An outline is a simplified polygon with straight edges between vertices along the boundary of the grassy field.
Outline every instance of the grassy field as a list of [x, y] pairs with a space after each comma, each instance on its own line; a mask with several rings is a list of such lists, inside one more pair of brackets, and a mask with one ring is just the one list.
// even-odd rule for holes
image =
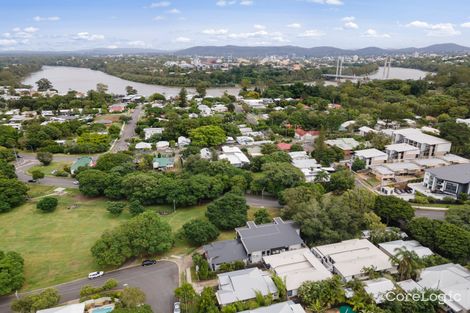
[[52, 173], [53, 170], [61, 170], [67, 165], [71, 165], [71, 162], [52, 162], [52, 163], [46, 166], [41, 165], [33, 166], [27, 170], [30, 175], [33, 171], [38, 170], [42, 172], [47, 176], [53, 176]]
[[[84, 277], [91, 271], [102, 269], [95, 264], [89, 249], [105, 230], [114, 228], [131, 217], [129, 213], [125, 211], [120, 217], [113, 217], [106, 211], [106, 199], [88, 199], [81, 196], [77, 190], [67, 190], [67, 195], [59, 196], [59, 206], [55, 212], [47, 214], [40, 212], [35, 208], [37, 197], [53, 193], [54, 187], [31, 185], [29, 194], [32, 199], [27, 203], [11, 211], [0, 216], [0, 250], [18, 251], [25, 258], [25, 266], [26, 282], [23, 290], [29, 290], [53, 285]], [[186, 221], [196, 218], [204, 218], [206, 209], [204, 205], [187, 208], [179, 208], [173, 213], [162, 216], [172, 227], [176, 233]], [[188, 245], [184, 239], [177, 239], [174, 247], [166, 256], [190, 253], [196, 249]], [[228, 231], [221, 234], [219, 239], [234, 239], [234, 231]], [[159, 211], [173, 211], [170, 207], [155, 206], [147, 208]], [[278, 214], [276, 209], [269, 209], [270, 214], [274, 216]], [[249, 216], [252, 217], [256, 209], [249, 209]]]

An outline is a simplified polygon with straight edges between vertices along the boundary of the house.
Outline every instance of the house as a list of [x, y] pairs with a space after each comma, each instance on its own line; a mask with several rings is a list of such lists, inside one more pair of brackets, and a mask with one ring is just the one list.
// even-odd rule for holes
[[310, 157], [307, 153], [306, 151], [293, 151], [288, 153], [292, 160], [299, 160], [310, 159]]
[[250, 107], [254, 109], [265, 109], [266, 107], [265, 101], [262, 99], [245, 99], [242, 101]]
[[469, 119], [465, 119], [457, 118], [456, 121], [456, 123], [461, 123], [466, 125], [470, 127], [470, 117]]
[[292, 161], [292, 165], [297, 168], [300, 169], [316, 169], [321, 168], [321, 165], [314, 159], [293, 159]]
[[387, 155], [390, 162], [398, 161], [398, 162], [410, 160], [413, 160], [419, 157], [420, 153], [420, 152], [419, 148], [406, 143], [400, 143], [396, 144], [392, 144], [388, 145], [385, 147], [385, 151]]
[[423, 169], [433, 168], [445, 166], [450, 165], [450, 164], [441, 158], [437, 158], [431, 157], [433, 158], [419, 159], [413, 160], [412, 162], [419, 166]]
[[394, 283], [389, 279], [385, 278], [381, 277], [383, 278], [371, 279], [373, 280], [367, 280], [363, 282], [364, 286], [364, 290], [372, 297], [374, 301], [378, 304], [382, 303], [386, 299], [385, 296], [388, 292], [392, 291], [396, 288], [395, 287]]
[[165, 128], [145, 128], [143, 129], [144, 133], [144, 139], [147, 140], [151, 138], [152, 136], [157, 135], [161, 135], [163, 133], [164, 129]]
[[72, 175], [76, 173], [79, 168], [84, 167], [91, 167], [93, 164], [93, 160], [91, 157], [85, 156], [87, 157], [81, 157], [76, 160], [71, 166], [70, 168], [70, 172]]
[[348, 130], [356, 124], [356, 121], [352, 120], [348, 121], [347, 121], [343, 123], [339, 126], [339, 131], [346, 131]]
[[218, 289], [216, 292], [216, 297], [219, 304], [222, 307], [235, 302], [241, 301], [245, 301], [256, 298], [256, 292], [260, 292], [263, 296], [272, 295], [274, 299], [278, 299], [278, 291], [272, 279], [267, 272], [264, 272], [257, 268], [250, 268], [248, 269], [240, 270], [226, 273], [218, 274]]
[[200, 112], [200, 115], [204, 117], [207, 117], [212, 115], [212, 111], [211, 108], [206, 105], [202, 104], [197, 107]]
[[150, 150], [152, 149], [152, 145], [150, 143], [144, 142], [140, 142], [136, 144], [135, 147], [136, 150]]
[[191, 143], [191, 139], [188, 138], [183, 136], [179, 136], [177, 141], [178, 147], [183, 147], [187, 146]]
[[370, 133], [377, 133], [377, 131], [367, 126], [363, 126], [358, 129], [361, 136], [365, 136]]
[[169, 148], [170, 147], [170, 143], [167, 141], [158, 141], [156, 144], [156, 149], [159, 150], [165, 150]]
[[411, 279], [410, 279], [402, 281], [396, 283], [401, 289], [407, 293], [413, 292], [416, 291], [420, 291], [424, 289], [417, 283], [413, 280]]
[[470, 160], [456, 155], [454, 154], [450, 154], [450, 153], [443, 156], [440, 156], [439, 158], [451, 164], [461, 164], [470, 163]]
[[168, 169], [170, 169], [174, 167], [174, 158], [162, 157], [155, 157], [153, 160], [153, 168], [156, 169], [164, 171]]
[[284, 302], [273, 304], [269, 306], [261, 307], [256, 309], [252, 309], [244, 311], [238, 312], [241, 313], [305, 313], [305, 311], [302, 306], [291, 301], [288, 301]]
[[353, 150], [357, 148], [360, 144], [361, 143], [357, 142], [354, 138], [339, 138], [331, 140], [326, 140], [325, 143], [330, 146], [339, 148], [339, 149], [343, 150], [343, 151], [345, 155], [346, 156], [350, 155]]
[[373, 148], [369, 149], [361, 150], [358, 150], [354, 152], [353, 159], [359, 159], [365, 162], [365, 164], [366, 168], [370, 168], [372, 166], [379, 165], [385, 163], [387, 160], [387, 154], [377, 149]]
[[246, 136], [237, 136], [236, 138], [236, 142], [240, 145], [247, 145], [254, 142], [255, 141], [252, 137]]
[[228, 160], [233, 166], [237, 167], [241, 167], [247, 164], [250, 164], [250, 161], [246, 155], [237, 147], [235, 147], [223, 146], [222, 149], [223, 153], [219, 155], [219, 159], [222, 160]]
[[466, 313], [470, 312], [470, 270], [458, 264], [449, 263], [426, 268], [421, 271], [420, 278], [417, 282], [422, 288], [437, 289], [446, 295], [444, 299], [445, 306], [449, 309], [447, 312], [462, 313]]
[[219, 113], [223, 113], [228, 111], [228, 109], [225, 105], [221, 104], [217, 104], [212, 107], [212, 109], [213, 111]]
[[222, 241], [217, 241], [203, 246], [204, 255], [213, 271], [217, 271], [221, 264], [228, 263], [232, 263], [236, 261], [241, 261], [247, 264], [248, 262], [248, 257], [244, 247], [242, 243], [238, 240], [224, 240]]
[[122, 104], [114, 104], [110, 106], [109, 105], [108, 111], [111, 113], [120, 113], [125, 111], [126, 110], [126, 106]]
[[457, 197], [461, 193], [470, 194], [470, 190], [469, 186], [470, 182], [470, 163], [465, 164], [459, 164], [430, 169], [426, 169], [423, 181], [423, 186], [433, 193], [442, 193]]
[[418, 241], [414, 240], [402, 241], [404, 240], [396, 240], [394, 241], [380, 243], [379, 246], [380, 249], [391, 257], [396, 255], [398, 249], [404, 249], [411, 252], [415, 252], [420, 258], [432, 255], [434, 254], [430, 249], [421, 245]]
[[314, 247], [312, 251], [321, 261], [325, 266], [335, 274], [340, 275], [344, 280], [348, 281], [357, 278], [361, 279], [366, 277], [362, 269], [373, 266], [378, 272], [393, 271], [394, 268], [390, 261], [389, 256], [383, 252], [369, 241], [366, 239], [353, 239], [336, 243]]
[[279, 143], [276, 145], [279, 150], [284, 151], [288, 151], [290, 150], [292, 145], [288, 143]]
[[319, 136], [320, 132], [315, 130], [309, 130], [307, 131], [300, 128], [296, 128], [294, 138], [300, 141], [305, 142], [312, 142]]
[[318, 260], [308, 248], [304, 248], [300, 249], [287, 251], [277, 254], [263, 257], [263, 262], [281, 278], [285, 282], [287, 293], [289, 297], [296, 296], [299, 288], [302, 283], [308, 281], [320, 281], [332, 277], [331, 272], [327, 270], [323, 264]]
[[400, 162], [398, 163], [387, 163], [382, 165], [376, 166], [371, 167], [373, 173], [377, 178], [386, 180], [387, 179], [394, 179], [398, 176], [414, 176], [418, 175], [421, 171], [421, 167], [415, 163], [407, 162]]
[[212, 158], [212, 153], [210, 149], [208, 148], [202, 148], [200, 151], [200, 155], [201, 159], [211, 160]]
[[252, 221], [248, 221], [245, 227], [240, 227], [235, 229], [237, 238], [243, 245], [248, 256], [249, 263], [257, 263], [262, 261], [262, 257], [268, 255], [276, 254], [284, 251], [288, 251], [302, 248], [304, 243], [300, 236], [300, 228], [292, 221], [283, 221], [279, 216], [273, 219], [273, 223], [258, 225]]
[[36, 313], [83, 313], [85, 312], [85, 308], [86, 302], [81, 302], [83, 303], [70, 304], [62, 306], [47, 309], [41, 310], [36, 311]]
[[421, 131], [421, 130], [413, 128], [408, 128], [404, 129], [395, 130], [392, 135], [392, 143], [405, 143], [409, 144], [418, 148], [420, 152], [418, 156], [424, 158], [444, 155], [450, 152], [451, 146], [451, 142], [448, 141], [441, 138], [426, 134]]

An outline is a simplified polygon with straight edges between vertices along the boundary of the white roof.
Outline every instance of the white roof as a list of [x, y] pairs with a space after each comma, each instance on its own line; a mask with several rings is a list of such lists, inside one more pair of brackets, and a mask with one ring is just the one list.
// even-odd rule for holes
[[392, 269], [393, 267], [388, 256], [369, 241], [365, 239], [353, 239], [331, 244], [315, 247], [314, 249], [324, 256], [331, 258], [336, 271], [344, 277], [348, 277], [361, 274], [364, 267], [374, 266], [379, 271]]
[[158, 148], [162, 148], [169, 147], [169, 142], [167, 141], [160, 141], [156, 143], [156, 147]]
[[302, 169], [316, 168], [320, 168], [321, 167], [320, 163], [319, 165], [315, 159], [295, 159], [292, 161], [292, 165], [297, 168]]
[[419, 152], [419, 148], [416, 147], [408, 144], [406, 143], [400, 143], [396, 144], [392, 144], [385, 146], [386, 150], [401, 152], [404, 152], [415, 151]]
[[414, 290], [418, 290], [419, 291], [423, 289], [420, 285], [413, 280], [411, 279], [403, 281], [397, 283], [398, 286], [406, 292], [410, 292]]
[[406, 170], [411, 170], [411, 171], [415, 170], [419, 170], [422, 168], [421, 167], [414, 163], [408, 162], [398, 162], [396, 163], [387, 163], [383, 165], [385, 167], [394, 172], [396, 172]]
[[377, 279], [376, 279], [364, 281], [364, 288], [367, 293], [372, 296], [372, 297], [376, 303], [382, 303], [385, 298], [386, 293], [395, 289], [395, 287], [392, 281], [386, 278], [379, 278]]
[[460, 296], [460, 301], [453, 301], [448, 299], [444, 300], [446, 304], [451, 307], [457, 312], [470, 310], [470, 271], [459, 264], [454, 264], [450, 263], [427, 268], [422, 271], [420, 276], [421, 278], [417, 283], [424, 288], [438, 289], [447, 295], [451, 296], [459, 294]]
[[395, 240], [397, 241], [393, 241], [381, 243], [380, 242], [379, 247], [383, 250], [384, 250], [391, 256], [395, 255], [397, 251], [396, 250], [400, 248], [404, 248], [408, 251], [414, 251], [419, 257], [423, 257], [433, 255], [434, 253], [428, 248], [421, 245], [418, 241], [414, 240], [402, 241], [404, 240]]
[[354, 152], [355, 155], [360, 157], [367, 158], [379, 158], [381, 157], [386, 158], [387, 156], [387, 154], [377, 149], [373, 148], [370, 149], [358, 150]]
[[332, 275], [318, 259], [313, 254], [307, 247], [302, 249], [292, 250], [269, 256], [263, 257], [263, 261], [271, 267], [276, 273], [279, 276], [285, 281], [287, 290], [297, 290], [304, 281], [321, 281], [330, 278]]
[[447, 154], [443, 156], [438, 157], [441, 159], [446, 161], [450, 163], [457, 164], [463, 164], [470, 163], [470, 160], [459, 156], [454, 154]]
[[373, 165], [372, 170], [382, 175], [393, 175], [394, 173], [393, 171], [383, 166], [374, 166]]
[[309, 157], [306, 151], [293, 151], [288, 153], [292, 160], [301, 159], [308, 159]]
[[152, 147], [153, 146], [149, 143], [145, 142], [140, 142], [136, 144], [135, 148], [138, 149], [151, 149]]
[[273, 304], [269, 306], [261, 307], [256, 309], [248, 310], [240, 312], [238, 313], [305, 313], [305, 311], [300, 304], [296, 304], [291, 301], [286, 301], [288, 302], [285, 302]]
[[237, 147], [233, 146], [222, 146], [222, 151], [225, 153], [238, 153], [242, 151]]
[[243, 301], [255, 298], [257, 290], [264, 296], [278, 292], [277, 289], [272, 279], [268, 273], [262, 271], [257, 268], [250, 268], [252, 269], [247, 269], [236, 271], [220, 274], [218, 274], [219, 285], [219, 289], [216, 293], [217, 301], [222, 305], [229, 304], [238, 301]]
[[410, 128], [406, 128], [404, 129], [395, 130], [393, 134], [399, 134], [410, 140], [420, 143], [423, 143], [431, 145], [440, 144], [450, 144], [450, 142], [441, 138], [433, 136], [423, 133], [420, 129]]
[[373, 133], [377, 132], [377, 131], [367, 126], [363, 126], [358, 129], [360, 130], [358, 131], [367, 133], [370, 132], [375, 132]]
[[85, 309], [85, 303], [79, 303], [77, 304], [72, 304], [58, 307], [41, 310], [37, 311], [37, 313], [84, 313]]
[[343, 150], [352, 150], [359, 146], [359, 142], [358, 142], [353, 138], [336, 138], [338, 139], [330, 140], [326, 140], [325, 143], [331, 146], [335, 146]]
[[423, 167], [439, 167], [449, 165], [449, 163], [439, 158], [429, 158], [427, 159], [419, 159], [413, 160], [413, 163]]

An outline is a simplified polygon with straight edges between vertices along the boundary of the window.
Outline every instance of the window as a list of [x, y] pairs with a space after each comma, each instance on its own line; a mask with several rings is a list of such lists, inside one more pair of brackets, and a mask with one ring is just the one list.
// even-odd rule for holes
[[451, 182], [446, 182], [444, 191], [447, 192], [451, 193], [456, 194], [458, 189], [458, 184]]

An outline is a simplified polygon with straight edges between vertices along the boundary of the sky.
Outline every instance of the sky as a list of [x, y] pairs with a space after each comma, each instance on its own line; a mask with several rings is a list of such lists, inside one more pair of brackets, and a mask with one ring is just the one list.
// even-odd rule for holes
[[0, 0], [0, 50], [31, 50], [58, 51], [100, 48], [146, 48], [166, 50], [173, 50], [200, 45], [294, 45], [306, 47], [329, 46], [352, 49], [374, 46], [386, 48], [421, 47], [437, 43], [454, 43], [470, 46], [470, 0], [250, 0], [148, 0]]

